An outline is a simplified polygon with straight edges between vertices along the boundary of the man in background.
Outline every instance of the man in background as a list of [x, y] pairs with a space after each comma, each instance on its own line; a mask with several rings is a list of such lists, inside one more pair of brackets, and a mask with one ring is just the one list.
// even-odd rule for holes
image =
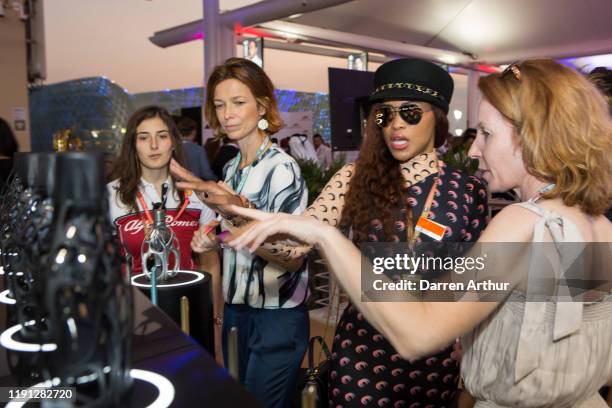
[[331, 148], [326, 145], [323, 140], [321, 135], [317, 133], [313, 137], [313, 143], [316, 151], [317, 159], [320, 165], [323, 170], [328, 170], [332, 163], [332, 159]]
[[187, 162], [187, 166], [190, 171], [201, 179], [215, 181], [218, 179], [212, 170], [205, 151], [201, 146], [195, 143], [197, 136], [197, 122], [190, 118], [186, 117], [182, 117], [177, 121], [177, 126], [182, 136], [183, 148]]
[[294, 133], [289, 139], [289, 144], [290, 154], [293, 158], [304, 161], [311, 161], [316, 163], [318, 162], [316, 153], [313, 144], [309, 140], [306, 134]]
[[245, 58], [248, 59], [258, 65], [259, 67], [263, 67], [263, 62], [259, 54], [258, 44], [257, 44], [256, 40], [248, 40], [248, 52]]

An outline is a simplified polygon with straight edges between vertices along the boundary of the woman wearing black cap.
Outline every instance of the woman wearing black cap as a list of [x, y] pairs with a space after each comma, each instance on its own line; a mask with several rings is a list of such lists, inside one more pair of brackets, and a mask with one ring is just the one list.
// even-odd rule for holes
[[[365, 137], [356, 163], [347, 165], [337, 173], [307, 213], [315, 218], [352, 230], [353, 242], [392, 242], [469, 241], [476, 240], [485, 224], [486, 210], [486, 191], [479, 180], [461, 171], [450, 168], [437, 159], [434, 149], [443, 144], [448, 131], [447, 113], [453, 90], [453, 80], [445, 70], [432, 63], [416, 59], [399, 59], [384, 64], [375, 72], [375, 90], [369, 98], [373, 105], [368, 118]], [[433, 407], [450, 406], [457, 388], [458, 362], [452, 358], [452, 344], [435, 354], [415, 361], [404, 360], [387, 340], [365, 320], [355, 306], [350, 303], [338, 324], [334, 340], [331, 372], [330, 399], [333, 406], [359, 406], [370, 401], [380, 406], [410, 406], [415, 403]], [[444, 229], [443, 233], [425, 230], [415, 232], [415, 226], [420, 217], [434, 221]]]
[[[444, 143], [448, 130], [447, 114], [453, 89], [453, 80], [447, 72], [435, 64], [417, 59], [400, 59], [383, 64], [375, 73], [375, 90], [369, 99], [373, 104], [367, 121], [366, 134], [357, 161], [343, 167], [324, 188], [321, 194], [304, 214], [326, 223], [352, 232], [353, 242], [358, 246], [363, 242], [396, 242], [475, 241], [484, 227], [486, 212], [486, 192], [480, 180], [447, 166], [437, 159], [434, 149]], [[334, 339], [329, 391], [330, 406], [354, 407], [372, 404], [376, 406], [426, 406], [435, 407], [450, 406], [457, 388], [459, 370], [452, 343], [431, 356], [409, 361], [402, 358], [388, 340], [368, 322], [353, 304], [349, 304], [339, 322]], [[414, 231], [419, 218], [427, 219], [435, 223], [431, 230]], [[298, 256], [300, 249], [292, 251], [291, 256]]]

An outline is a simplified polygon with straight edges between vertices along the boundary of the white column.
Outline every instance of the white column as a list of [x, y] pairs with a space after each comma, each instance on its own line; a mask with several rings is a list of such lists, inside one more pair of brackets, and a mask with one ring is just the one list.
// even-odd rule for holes
[[228, 58], [235, 56], [236, 42], [232, 23], [224, 24], [219, 11], [219, 0], [203, 0], [204, 15], [203, 22], [204, 44], [204, 78], [206, 82], [214, 67], [221, 64]]
[[[204, 79], [203, 83], [205, 88], [209, 76], [215, 66], [222, 64], [228, 58], [235, 56], [236, 42], [233, 26], [228, 26], [223, 24], [219, 10], [219, 0], [203, 0], [203, 8], [204, 14], [202, 31], [204, 34]], [[202, 116], [202, 123], [205, 123], [204, 113], [205, 93], [203, 97]]]
[[236, 52], [237, 48], [236, 45], [238, 40], [236, 35], [233, 24], [229, 26], [225, 24], [220, 27], [220, 37], [218, 46], [220, 53], [220, 63], [222, 63], [229, 58], [236, 56]]
[[204, 45], [204, 84], [206, 84], [208, 77], [214, 66], [216, 66], [219, 62], [218, 49], [217, 45], [220, 39], [219, 30], [220, 21], [219, 8], [219, 0], [203, 0], [203, 24], [202, 31], [204, 35], [203, 43]]

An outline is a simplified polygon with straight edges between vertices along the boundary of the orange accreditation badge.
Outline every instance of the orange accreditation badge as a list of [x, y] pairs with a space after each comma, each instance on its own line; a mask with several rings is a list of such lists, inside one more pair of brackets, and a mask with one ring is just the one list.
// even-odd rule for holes
[[443, 225], [432, 220], [427, 219], [423, 217], [419, 217], [416, 225], [415, 230], [432, 238], [438, 241], [442, 240], [447, 227]]

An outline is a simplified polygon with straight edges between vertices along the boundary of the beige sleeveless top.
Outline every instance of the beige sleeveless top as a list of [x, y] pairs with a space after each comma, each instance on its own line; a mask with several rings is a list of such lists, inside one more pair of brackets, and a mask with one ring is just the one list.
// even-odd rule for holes
[[[467, 390], [478, 400], [477, 407], [608, 407], [597, 391], [612, 375], [612, 298], [610, 294], [601, 301], [590, 303], [568, 302], [525, 302], [526, 294], [516, 291], [500, 307], [470, 333], [462, 338], [464, 353], [461, 365], [461, 370]], [[541, 216], [534, 228], [533, 242], [543, 242], [546, 231], [550, 233], [555, 243], [568, 242], [585, 242], [572, 220], [549, 211], [531, 202], [517, 204]], [[539, 272], [531, 263], [529, 270], [529, 281]], [[567, 258], [567, 253], [559, 254], [559, 258]], [[559, 272], [563, 278], [563, 266]]]

